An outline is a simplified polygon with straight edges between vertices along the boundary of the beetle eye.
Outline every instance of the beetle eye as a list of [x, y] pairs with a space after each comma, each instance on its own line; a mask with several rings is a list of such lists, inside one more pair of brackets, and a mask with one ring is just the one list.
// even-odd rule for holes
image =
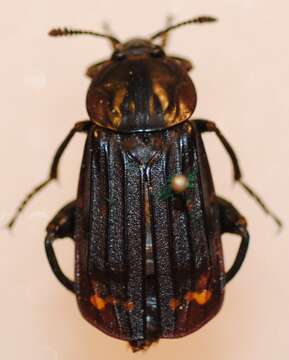
[[112, 60], [123, 60], [125, 58], [125, 54], [121, 51], [115, 51], [112, 56]]
[[153, 48], [150, 53], [152, 57], [160, 57], [164, 56], [164, 52], [163, 51], [160, 47], [155, 47], [157, 48]]

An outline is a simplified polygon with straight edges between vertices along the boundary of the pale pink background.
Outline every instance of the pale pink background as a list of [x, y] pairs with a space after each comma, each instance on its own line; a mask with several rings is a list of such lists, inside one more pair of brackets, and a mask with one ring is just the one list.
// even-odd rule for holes
[[[100, 30], [106, 20], [121, 39], [152, 33], [162, 27], [167, 14], [173, 14], [177, 21], [199, 14], [215, 15], [221, 20], [217, 24], [186, 27], [171, 34], [168, 52], [190, 58], [196, 66], [192, 76], [197, 88], [199, 101], [195, 115], [214, 120], [224, 132], [238, 153], [246, 180], [262, 194], [270, 205], [285, 221], [285, 229], [277, 236], [276, 226], [240, 188], [232, 185], [230, 161], [213, 134], [206, 136], [206, 143], [214, 174], [218, 192], [230, 199], [248, 218], [252, 240], [246, 262], [239, 275], [228, 287], [224, 307], [217, 317], [195, 334], [178, 340], [162, 341], [145, 353], [132, 355], [125, 343], [111, 338], [94, 329], [80, 316], [74, 297], [57, 282], [48, 265], [44, 252], [43, 241], [46, 224], [58, 209], [75, 196], [84, 137], [79, 134], [66, 153], [61, 164], [61, 182], [50, 186], [29, 205], [11, 234], [2, 229], [0, 243], [1, 302], [0, 307], [0, 358], [7, 360], [79, 360], [144, 358], [148, 359], [249, 360], [286, 360], [289, 356], [289, 287], [288, 188], [288, 121], [289, 69], [288, 32], [288, 1], [245, 0], [193, 1], [178, 0], [138, 1], [119, 0], [47, 1], [26, 0], [5, 2], [1, 7], [0, 23], [1, 51], [1, 184], [0, 215], [2, 225], [7, 220], [24, 194], [45, 177], [54, 151], [75, 122], [86, 118], [85, 95], [89, 80], [82, 76], [87, 66], [110, 55], [108, 44], [101, 39], [87, 37], [52, 39], [45, 35], [52, 26], [71, 26]], [[72, 272], [73, 246], [68, 240], [56, 246], [67, 273]], [[235, 237], [225, 236], [226, 261], [229, 265], [237, 246]]]

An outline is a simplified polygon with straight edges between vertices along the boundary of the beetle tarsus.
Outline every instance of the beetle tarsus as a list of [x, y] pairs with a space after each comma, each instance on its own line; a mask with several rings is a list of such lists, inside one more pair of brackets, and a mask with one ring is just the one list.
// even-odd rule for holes
[[49, 178], [37, 186], [28, 194], [27, 195], [21, 203], [16, 210], [14, 215], [11, 220], [7, 223], [7, 228], [12, 229], [18, 217], [23, 210], [29, 202], [34, 196], [37, 193], [49, 184], [52, 179]]
[[253, 189], [240, 179], [238, 181], [245, 191], [251, 195], [257, 202], [261, 207], [265, 213], [269, 215], [275, 222], [278, 226], [280, 230], [283, 226], [282, 222], [278, 216], [269, 209], [262, 199]]

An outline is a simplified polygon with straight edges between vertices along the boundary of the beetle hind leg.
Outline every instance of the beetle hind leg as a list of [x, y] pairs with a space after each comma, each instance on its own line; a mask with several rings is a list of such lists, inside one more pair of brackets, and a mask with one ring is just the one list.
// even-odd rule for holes
[[247, 224], [245, 219], [234, 207], [231, 203], [227, 201], [222, 198], [218, 197], [219, 213], [221, 228], [221, 233], [228, 233], [235, 234], [241, 236], [241, 241], [238, 252], [235, 259], [233, 264], [230, 269], [226, 273], [226, 283], [228, 283], [237, 273], [240, 269], [244, 261], [247, 251], [249, 243], [249, 234], [247, 230]]
[[53, 242], [58, 239], [62, 239], [68, 237], [73, 239], [74, 229], [75, 213], [76, 201], [72, 201], [61, 209], [47, 226], [47, 234], [45, 240], [45, 248], [47, 257], [52, 270], [57, 278], [61, 283], [65, 287], [70, 291], [75, 292], [75, 286], [74, 282], [67, 277], [62, 271], [57, 260], [53, 246]]

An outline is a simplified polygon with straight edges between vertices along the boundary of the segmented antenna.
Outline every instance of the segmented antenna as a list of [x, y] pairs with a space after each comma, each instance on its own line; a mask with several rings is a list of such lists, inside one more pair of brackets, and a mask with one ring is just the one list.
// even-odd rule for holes
[[183, 26], [195, 23], [201, 24], [204, 23], [214, 22], [218, 20], [217, 19], [213, 17], [207, 16], [201, 16], [199, 17], [193, 18], [179, 23], [175, 25], [170, 26], [152, 35], [150, 39], [153, 40], [161, 36], [163, 36], [170, 31], [178, 28]]
[[96, 36], [108, 39], [111, 43], [114, 49], [119, 43], [120, 45], [120, 41], [116, 38], [110, 35], [106, 34], [99, 33], [91, 31], [82, 30], [78, 29], [62, 28], [54, 28], [49, 31], [49, 36], [55, 36], [53, 37], [62, 36], [82, 35], [89, 35]]

